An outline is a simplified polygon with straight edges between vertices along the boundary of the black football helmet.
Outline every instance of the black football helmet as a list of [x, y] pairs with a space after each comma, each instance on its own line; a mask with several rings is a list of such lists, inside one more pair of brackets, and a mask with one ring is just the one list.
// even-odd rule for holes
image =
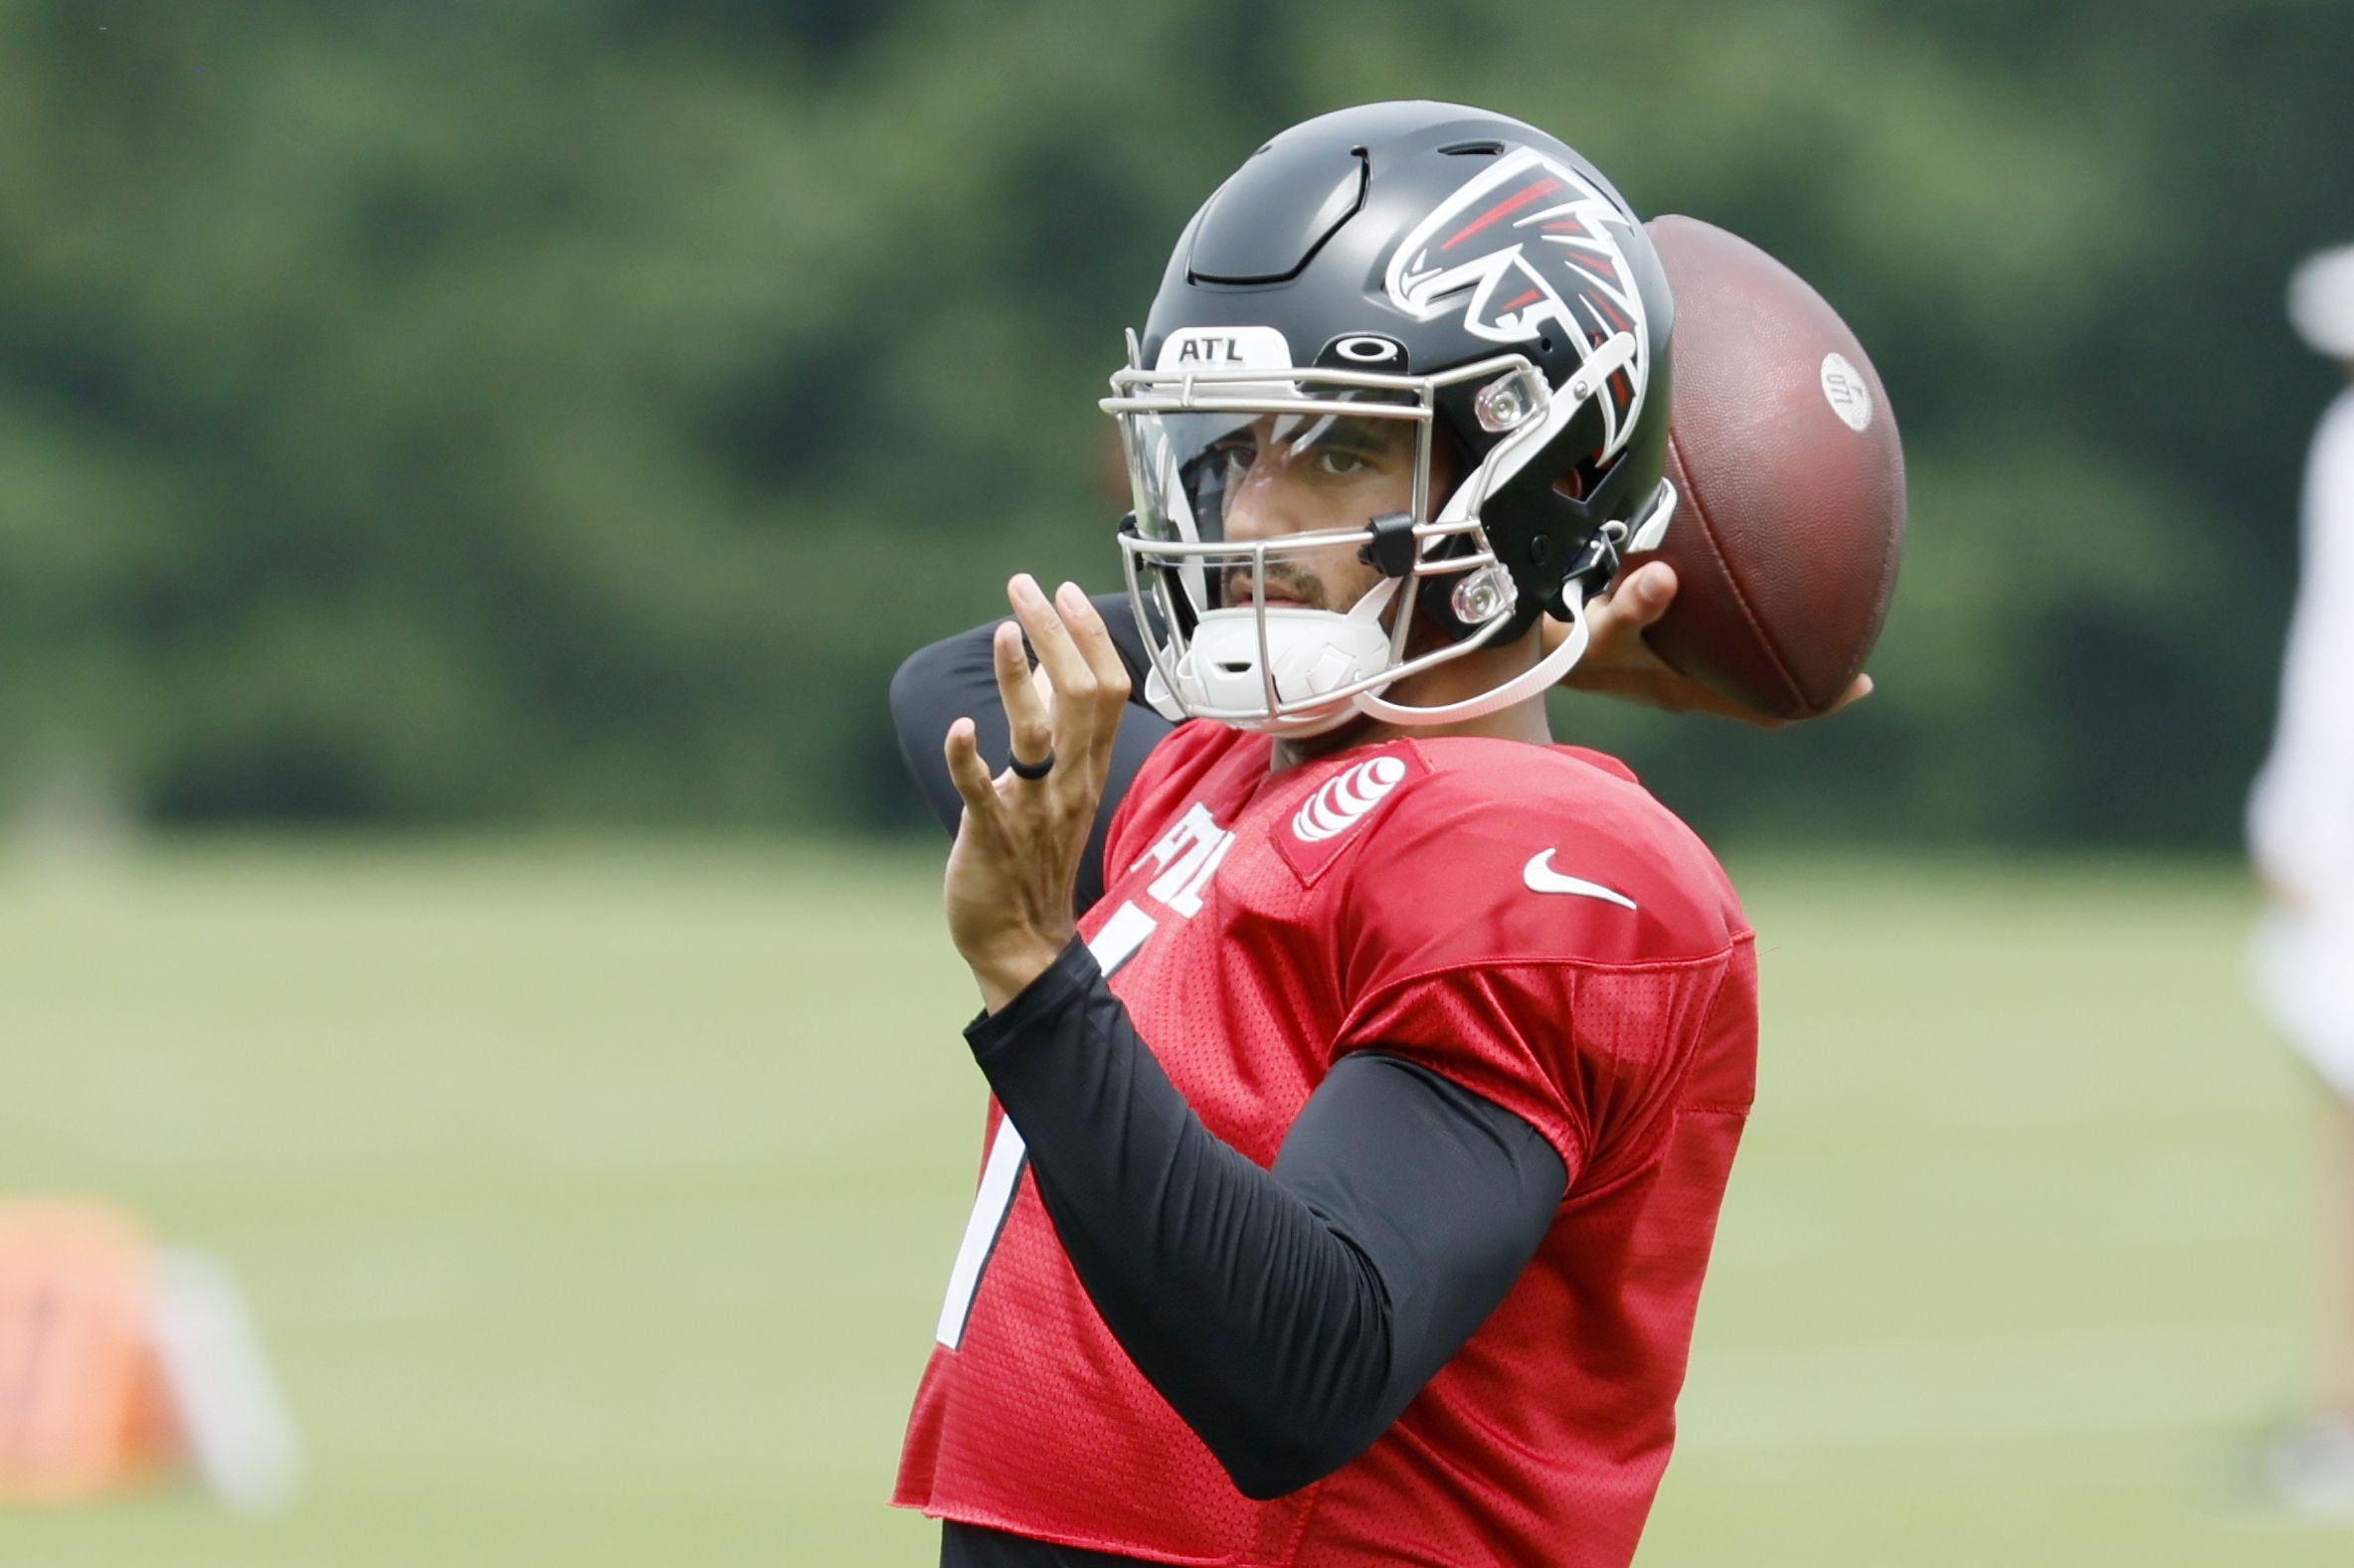
[[[1528, 124], [1487, 110], [1430, 101], [1355, 106], [1301, 123], [1267, 142], [1211, 195], [1180, 236], [1147, 322], [1102, 406], [1120, 420], [1136, 507], [1122, 540], [1129, 582], [1155, 666], [1147, 694], [1167, 711], [1295, 735], [1327, 730], [1359, 712], [1400, 724], [1439, 723], [1501, 708], [1558, 680], [1584, 647], [1583, 600], [1606, 585], [1622, 551], [1655, 545], [1675, 507], [1662, 474], [1669, 425], [1672, 294], [1640, 221], [1612, 186], [1573, 149]], [[1365, 419], [1407, 422], [1416, 453], [1411, 509], [1278, 540], [1247, 543], [1225, 537], [1222, 445], [1246, 425], [1300, 444]], [[1573, 622], [1571, 636], [1539, 667], [1482, 697], [1440, 708], [1403, 707], [1380, 696], [1393, 680], [1479, 646], [1520, 637], [1545, 612]], [[1384, 576], [1358, 606], [1316, 610], [1267, 603], [1267, 571], [1288, 553], [1348, 543]], [[1432, 450], [1444, 440], [1460, 476], [1448, 495], [1432, 495]]]

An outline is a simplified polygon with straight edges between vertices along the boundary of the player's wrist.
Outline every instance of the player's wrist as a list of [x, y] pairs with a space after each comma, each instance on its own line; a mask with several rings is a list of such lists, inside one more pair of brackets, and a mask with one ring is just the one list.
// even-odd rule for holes
[[1070, 930], [1055, 934], [1033, 932], [996, 944], [978, 954], [967, 954], [967, 960], [982, 995], [986, 1012], [996, 1015], [1053, 965], [1072, 940]]

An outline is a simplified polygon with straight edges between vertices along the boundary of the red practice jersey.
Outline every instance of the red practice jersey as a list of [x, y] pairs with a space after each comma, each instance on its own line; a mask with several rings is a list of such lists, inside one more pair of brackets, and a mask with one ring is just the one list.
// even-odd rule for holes
[[1132, 1363], [1093, 1309], [1027, 1174], [1017, 1133], [991, 1105], [983, 1181], [906, 1436], [895, 1501], [949, 1519], [1160, 1562], [1285, 1568], [1363, 1564], [1626, 1564], [1670, 1453], [1695, 1307], [1729, 1167], [1752, 1097], [1756, 1030], [1753, 942], [1730, 886], [1705, 846], [1616, 763], [1595, 753], [1480, 738], [1401, 739], [1270, 774], [1268, 737], [1194, 721], [1156, 748], [1120, 805], [1105, 848], [1108, 894], [1080, 925], [1145, 1043], [1210, 1132], [1265, 1167], [1317, 1085], [1345, 1052], [1371, 1048], [1412, 1060], [1524, 1118], [1557, 1149], [1570, 1178], [1551, 1230], [1502, 1305], [1368, 1451], [1320, 1481], [1270, 1502], [1250, 1501]]

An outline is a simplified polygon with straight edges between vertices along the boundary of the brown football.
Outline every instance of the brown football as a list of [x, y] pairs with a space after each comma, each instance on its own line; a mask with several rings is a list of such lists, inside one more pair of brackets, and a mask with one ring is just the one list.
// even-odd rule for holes
[[1905, 515], [1904, 470], [1899, 432], [1879, 377], [1853, 332], [1810, 285], [1762, 250], [1718, 227], [1688, 217], [1662, 216], [1647, 226], [1672, 287], [1677, 311], [1672, 340], [1673, 403], [1666, 473], [1678, 492], [1678, 509], [1658, 550], [1629, 558], [1628, 567], [1663, 558], [1676, 568], [1681, 587], [1667, 613], [1646, 632], [1651, 645], [1673, 667], [1750, 709], [1785, 720], [1819, 715], [1835, 704], [1862, 669], [1882, 626], [1896, 581]]

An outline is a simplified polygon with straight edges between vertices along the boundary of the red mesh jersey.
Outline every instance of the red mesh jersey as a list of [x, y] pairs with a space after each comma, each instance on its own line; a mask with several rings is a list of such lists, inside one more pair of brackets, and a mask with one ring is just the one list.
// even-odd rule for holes
[[1155, 750], [1123, 801], [1105, 850], [1109, 892], [1081, 925], [1153, 1054], [1212, 1132], [1264, 1166], [1337, 1057], [1371, 1046], [1412, 1058], [1524, 1117], [1558, 1149], [1571, 1178], [1551, 1231], [1504, 1303], [1370, 1450], [1321, 1481], [1269, 1503], [1249, 1501], [1126, 1356], [1091, 1307], [994, 1104], [982, 1188], [910, 1422], [894, 1501], [943, 1517], [1160, 1562], [1293, 1568], [1348, 1564], [1625, 1564], [1668, 1459], [1694, 1313], [1723, 1187], [1753, 1090], [1756, 1019], [1752, 940], [1728, 883], [1703, 844], [1612, 761], [1587, 751], [1446, 737], [1356, 749], [1270, 776], [1267, 737], [1195, 721]]

